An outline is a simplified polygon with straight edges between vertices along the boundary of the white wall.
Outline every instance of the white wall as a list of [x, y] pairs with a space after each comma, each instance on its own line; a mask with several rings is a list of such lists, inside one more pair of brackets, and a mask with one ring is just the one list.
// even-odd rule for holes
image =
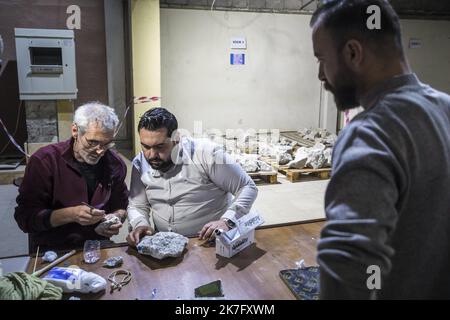
[[[450, 93], [450, 21], [432, 21], [410, 20], [403, 20], [402, 22], [404, 47], [412, 68], [418, 76], [422, 82], [429, 84], [439, 90]], [[409, 38], [422, 39], [422, 47], [415, 49], [408, 48]]]
[[[403, 36], [403, 42], [404, 48], [412, 69], [417, 75], [422, 82], [430, 85], [436, 89], [450, 94], [450, 21], [411, 20], [401, 20]], [[409, 48], [410, 39], [420, 39], [422, 44], [420, 48]], [[328, 101], [333, 102], [328, 105], [329, 108], [335, 108], [333, 97], [329, 94]], [[341, 128], [344, 124], [344, 116], [342, 118]], [[353, 117], [355, 113], [350, 115]]]
[[[216, 128], [223, 130], [236, 128], [295, 129], [305, 126], [319, 126], [320, 83], [317, 78], [317, 65], [313, 56], [309, 25], [309, 16], [297, 15], [191, 10], [161, 9], [162, 105], [167, 107], [175, 113], [180, 122], [180, 126], [189, 130], [193, 129], [194, 121], [203, 121], [203, 129]], [[230, 66], [230, 39], [237, 36], [243, 36], [247, 38], [246, 62], [245, 66]]]
[[[202, 121], [204, 130], [209, 128], [228, 129], [242, 128], [296, 130], [302, 127], [325, 127], [331, 131], [335, 131], [337, 114], [332, 95], [324, 91], [320, 100], [320, 84], [317, 78], [318, 66], [313, 54], [309, 24], [310, 16], [304, 15], [191, 10], [161, 9], [162, 104], [175, 113], [182, 127], [193, 131], [194, 121]], [[405, 49], [414, 70], [422, 81], [450, 93], [450, 21], [433, 21], [403, 20], [402, 24], [404, 35]], [[230, 49], [230, 39], [237, 36], [246, 36], [248, 44], [245, 66], [230, 66], [229, 53], [238, 51]], [[422, 49], [408, 49], [409, 38], [422, 38]]]

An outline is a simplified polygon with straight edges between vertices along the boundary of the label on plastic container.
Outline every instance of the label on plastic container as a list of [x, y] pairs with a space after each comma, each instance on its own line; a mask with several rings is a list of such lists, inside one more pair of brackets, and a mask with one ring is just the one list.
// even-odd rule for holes
[[45, 277], [44, 280], [48, 281], [55, 284], [57, 283], [62, 284], [70, 285], [74, 285], [80, 278], [81, 269], [71, 268], [67, 268], [53, 267]]

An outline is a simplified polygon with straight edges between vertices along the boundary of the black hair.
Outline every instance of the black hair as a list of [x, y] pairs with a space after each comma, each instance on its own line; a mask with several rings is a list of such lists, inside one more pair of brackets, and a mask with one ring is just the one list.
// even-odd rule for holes
[[159, 107], [155, 108], [149, 110], [144, 113], [140, 119], [138, 126], [138, 133], [142, 128], [150, 131], [154, 131], [161, 128], [166, 128], [168, 137], [171, 137], [173, 132], [178, 129], [178, 123], [176, 118], [174, 115], [164, 108]]
[[[398, 15], [387, 0], [322, 0], [321, 4], [313, 14], [310, 24], [312, 28], [318, 23], [324, 26], [331, 34], [336, 46], [337, 50], [341, 51], [347, 41], [351, 39], [355, 39], [370, 46], [376, 52], [381, 55], [395, 55], [403, 59], [404, 53], [402, 43], [401, 29]], [[369, 29], [367, 25], [367, 21], [371, 14], [367, 12], [368, 6], [376, 5], [380, 9], [381, 29]]]

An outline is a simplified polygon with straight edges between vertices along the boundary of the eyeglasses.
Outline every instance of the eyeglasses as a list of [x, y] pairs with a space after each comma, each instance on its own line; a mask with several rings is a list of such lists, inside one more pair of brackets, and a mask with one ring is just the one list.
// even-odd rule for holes
[[89, 150], [93, 150], [99, 148], [106, 151], [114, 147], [115, 145], [115, 143], [114, 142], [110, 142], [105, 144], [101, 144], [99, 141], [91, 140], [85, 138], [86, 144], [84, 143], [82, 138], [80, 138], [80, 140], [82, 144], [85, 148]]

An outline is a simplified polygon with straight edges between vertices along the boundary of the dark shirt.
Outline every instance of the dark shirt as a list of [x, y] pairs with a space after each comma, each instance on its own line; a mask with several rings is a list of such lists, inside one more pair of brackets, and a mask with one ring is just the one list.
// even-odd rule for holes
[[[361, 102], [364, 109], [341, 133], [333, 151], [333, 161], [332, 176], [326, 192], [325, 205], [328, 222], [323, 228], [318, 247], [318, 260], [321, 270], [321, 298], [358, 298], [405, 299], [450, 298], [450, 180], [450, 96], [421, 83], [414, 74], [392, 78], [371, 91]], [[375, 265], [379, 270], [381, 289], [370, 292], [367, 285], [376, 285], [377, 268], [367, 269]]]
[[86, 181], [88, 192], [88, 196], [89, 202], [90, 202], [94, 193], [98, 183], [101, 176], [101, 165], [98, 163], [94, 165], [90, 165], [86, 163], [78, 162], [75, 158], [75, 163], [80, 172]]
[[122, 209], [126, 210], [128, 203], [128, 191], [125, 183], [126, 171], [126, 166], [119, 156], [112, 151], [107, 151], [98, 164], [101, 172], [100, 179], [90, 200], [89, 197], [87, 183], [80, 171], [73, 156], [73, 139], [43, 147], [31, 156], [27, 165], [24, 178], [19, 189], [19, 194], [16, 201], [18, 205], [15, 210], [15, 218], [19, 226], [24, 232], [29, 233], [30, 241], [30, 251], [33, 252], [38, 245], [42, 248], [60, 250], [82, 246], [86, 239], [107, 239], [94, 232], [96, 225], [82, 226], [76, 223], [71, 223], [57, 227], [52, 227], [50, 223], [50, 214], [54, 210], [81, 205], [83, 201], [109, 213]]

